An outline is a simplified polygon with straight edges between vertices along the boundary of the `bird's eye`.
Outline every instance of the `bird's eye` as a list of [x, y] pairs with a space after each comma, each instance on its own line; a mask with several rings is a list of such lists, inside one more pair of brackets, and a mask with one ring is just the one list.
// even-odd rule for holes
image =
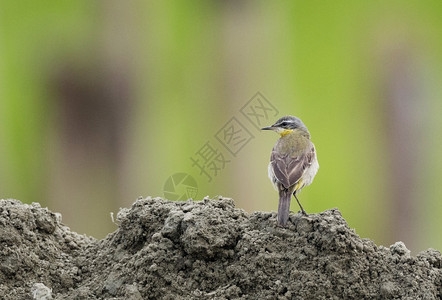
[[288, 123], [284, 121], [284, 122], [281, 123], [281, 126], [286, 126]]

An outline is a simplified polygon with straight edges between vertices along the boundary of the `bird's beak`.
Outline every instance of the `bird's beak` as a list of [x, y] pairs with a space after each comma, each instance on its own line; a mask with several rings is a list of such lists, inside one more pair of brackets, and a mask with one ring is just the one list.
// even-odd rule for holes
[[274, 130], [274, 127], [273, 126], [270, 126], [266, 127], [260, 129], [262, 130]]

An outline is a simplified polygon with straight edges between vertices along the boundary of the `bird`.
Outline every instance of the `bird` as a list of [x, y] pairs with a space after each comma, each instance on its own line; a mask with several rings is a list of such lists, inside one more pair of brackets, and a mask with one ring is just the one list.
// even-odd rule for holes
[[311, 136], [307, 128], [299, 118], [292, 116], [284, 116], [276, 121], [272, 126], [265, 127], [260, 130], [270, 130], [274, 131], [280, 135], [272, 150], [268, 167], [268, 175], [274, 187], [279, 193], [279, 200], [277, 218], [277, 224], [282, 227], [286, 227], [290, 211], [291, 196], [294, 196], [300, 208], [303, 215], [307, 215], [298, 199], [297, 195], [302, 188], [311, 184], [319, 168], [316, 151], [315, 147], [311, 140]]

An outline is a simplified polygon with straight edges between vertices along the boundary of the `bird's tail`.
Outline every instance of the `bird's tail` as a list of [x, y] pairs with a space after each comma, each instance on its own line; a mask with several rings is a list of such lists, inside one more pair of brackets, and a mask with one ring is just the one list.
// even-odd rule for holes
[[292, 194], [289, 190], [283, 189], [279, 191], [279, 201], [277, 219], [278, 225], [281, 226], [285, 227], [287, 223], [289, 217], [290, 207], [291, 198]]

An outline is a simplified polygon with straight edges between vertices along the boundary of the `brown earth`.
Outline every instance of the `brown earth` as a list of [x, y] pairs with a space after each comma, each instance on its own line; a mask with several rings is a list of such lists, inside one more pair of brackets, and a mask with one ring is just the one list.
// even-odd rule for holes
[[413, 257], [402, 242], [398, 242], [388, 248], [376, 245], [368, 239], [361, 239], [347, 224], [337, 209], [307, 216], [291, 214], [288, 228], [276, 227], [276, 213], [258, 212], [250, 214], [235, 208], [233, 200], [224, 198], [212, 200], [177, 202], [150, 197], [136, 201], [131, 208], [121, 210], [116, 217], [120, 227], [101, 241], [72, 232], [60, 222], [61, 216], [35, 204], [27, 205], [15, 200], [0, 200], [0, 299], [381, 299], [442, 299], [442, 257], [439, 251], [432, 249], [424, 251]]

